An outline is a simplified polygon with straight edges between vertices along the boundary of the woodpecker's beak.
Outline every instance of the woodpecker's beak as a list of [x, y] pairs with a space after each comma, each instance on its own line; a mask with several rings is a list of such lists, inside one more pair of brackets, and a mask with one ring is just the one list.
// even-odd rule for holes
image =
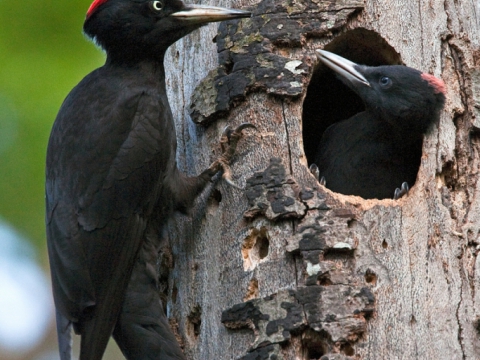
[[186, 4], [184, 8], [180, 11], [171, 14], [170, 16], [184, 21], [189, 23], [196, 24], [201, 24], [205, 23], [222, 21], [231, 19], [251, 17], [251, 12], [242, 10], [230, 9], [225, 8], [208, 6], [198, 5], [194, 5]]
[[358, 64], [357, 64], [335, 54], [324, 50], [316, 50], [317, 56], [322, 62], [333, 70], [340, 75], [347, 79], [353, 83], [360, 83], [370, 87], [368, 80], [357, 70]]

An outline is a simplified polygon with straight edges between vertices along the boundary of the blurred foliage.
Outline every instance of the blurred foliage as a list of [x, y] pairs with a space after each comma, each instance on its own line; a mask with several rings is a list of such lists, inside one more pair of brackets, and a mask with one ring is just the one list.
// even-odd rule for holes
[[65, 1], [24, 1], [0, 0], [0, 210], [0, 215], [28, 237], [41, 252], [45, 255], [44, 196], [44, 172], [46, 148], [51, 127], [61, 103], [71, 89], [90, 71], [104, 63], [104, 56], [100, 50], [83, 36], [82, 27], [85, 15], [91, 0]]

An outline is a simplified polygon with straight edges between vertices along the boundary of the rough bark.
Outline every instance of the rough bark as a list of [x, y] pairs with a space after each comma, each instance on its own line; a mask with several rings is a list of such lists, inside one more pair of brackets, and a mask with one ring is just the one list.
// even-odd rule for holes
[[[480, 359], [480, 260], [476, 260], [480, 241], [480, 17], [480, 3], [472, 1], [288, 0], [206, 1], [215, 5], [254, 9], [254, 18], [221, 25], [204, 28], [171, 47], [167, 57], [167, 75], [170, 101], [177, 125], [179, 166], [190, 175], [201, 173], [219, 154], [219, 136], [226, 124], [254, 123], [259, 131], [246, 133], [232, 167], [235, 182], [246, 189], [240, 191], [220, 181], [199, 200], [189, 216], [178, 215], [171, 224], [164, 256], [168, 278], [166, 285], [167, 312], [189, 359], [315, 359], [328, 355], [328, 359]], [[306, 154], [309, 134], [318, 131], [314, 125], [302, 137], [302, 127], [307, 125], [303, 108], [308, 86], [319, 73], [314, 50], [326, 46], [353, 60], [387, 64], [402, 63], [442, 78], [447, 86], [447, 103], [438, 125], [425, 138], [418, 178], [407, 197], [398, 200], [368, 200], [333, 193], [318, 184], [309, 172]]]

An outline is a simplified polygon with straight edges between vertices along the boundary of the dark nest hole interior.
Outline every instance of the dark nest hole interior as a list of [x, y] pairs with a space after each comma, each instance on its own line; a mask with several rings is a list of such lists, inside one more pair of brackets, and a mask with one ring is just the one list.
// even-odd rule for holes
[[[324, 132], [333, 123], [346, 119], [364, 110], [364, 106], [362, 100], [336, 77], [335, 73], [323, 64], [318, 62], [309, 84], [303, 106], [303, 135], [304, 149], [309, 165], [314, 162], [317, 147]], [[381, 37], [376, 33], [367, 29], [357, 28], [340, 35], [324, 47], [324, 49], [341, 56], [356, 63], [370, 66], [389, 65], [398, 65], [403, 64], [400, 55]]]

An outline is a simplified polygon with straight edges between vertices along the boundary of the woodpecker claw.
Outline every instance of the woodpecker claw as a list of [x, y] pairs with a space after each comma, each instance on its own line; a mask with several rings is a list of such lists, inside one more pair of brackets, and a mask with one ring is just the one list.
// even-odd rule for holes
[[398, 200], [401, 197], [407, 194], [409, 190], [409, 186], [407, 182], [403, 182], [401, 186], [401, 188], [396, 188], [394, 194], [394, 200]]
[[250, 128], [257, 130], [257, 127], [254, 125], [250, 123], [243, 123], [239, 125], [235, 130], [235, 131], [240, 132], [245, 129]]
[[309, 168], [309, 170], [315, 178], [322, 186], [326, 186], [326, 180], [324, 176], [320, 177], [320, 171], [318, 167], [315, 163], [312, 163]]
[[322, 176], [319, 181], [320, 185], [325, 186], [326, 186], [326, 178], [323, 176]]
[[235, 184], [231, 179], [231, 173], [230, 162], [234, 155], [237, 147], [238, 141], [243, 137], [242, 130], [249, 128], [257, 129], [257, 127], [250, 123], [243, 123], [233, 130], [230, 126], [226, 126], [223, 132], [221, 137], [220, 142], [222, 153], [219, 159], [212, 164], [210, 168], [216, 172], [223, 168], [223, 173], [222, 178], [230, 185], [242, 191], [242, 188]]
[[221, 177], [225, 180], [226, 183], [235, 188], [239, 190], [245, 190], [242, 188], [238, 185], [234, 183], [231, 179], [224, 176]]
[[314, 163], [312, 163], [309, 168], [310, 173], [314, 176], [317, 181], [319, 181], [319, 178], [320, 174], [318, 166]]

